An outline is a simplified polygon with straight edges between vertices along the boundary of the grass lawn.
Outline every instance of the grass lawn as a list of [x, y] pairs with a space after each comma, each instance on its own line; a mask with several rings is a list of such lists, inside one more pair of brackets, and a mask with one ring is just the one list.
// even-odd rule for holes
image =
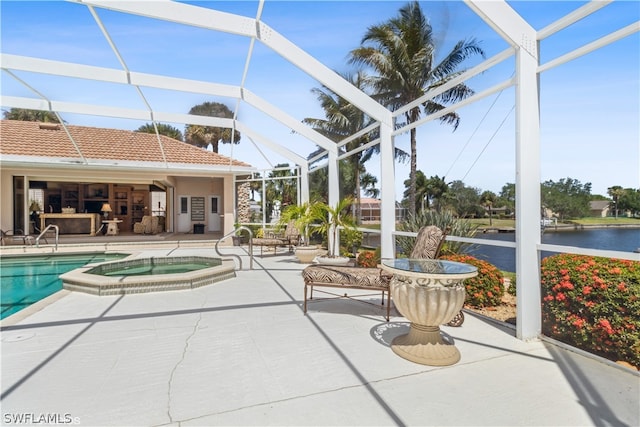
[[585, 218], [577, 219], [568, 221], [566, 222], [573, 223], [583, 225], [636, 225], [640, 226], [640, 218], [633, 218], [621, 217], [617, 218], [611, 217], [602, 218], [592, 217], [587, 217]]
[[473, 219], [468, 219], [469, 223], [475, 224], [482, 228], [489, 227], [507, 228], [508, 227], [515, 228], [515, 219], [500, 219], [492, 218], [490, 226], [490, 222], [489, 218], [475, 218]]

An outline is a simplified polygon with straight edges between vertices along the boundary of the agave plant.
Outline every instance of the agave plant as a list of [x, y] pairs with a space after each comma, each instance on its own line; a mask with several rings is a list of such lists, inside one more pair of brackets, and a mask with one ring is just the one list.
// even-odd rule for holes
[[[457, 218], [451, 213], [447, 211], [440, 212], [436, 211], [421, 210], [414, 215], [410, 215], [407, 220], [400, 224], [398, 228], [400, 231], [417, 232], [422, 226], [435, 225], [443, 230], [447, 230], [447, 234], [462, 237], [474, 237], [478, 226], [467, 221]], [[441, 250], [441, 254], [455, 254], [468, 252], [473, 248], [472, 244], [460, 242], [446, 241]], [[415, 242], [415, 237], [398, 236], [396, 240], [398, 248], [402, 253], [407, 254], [411, 253]]]

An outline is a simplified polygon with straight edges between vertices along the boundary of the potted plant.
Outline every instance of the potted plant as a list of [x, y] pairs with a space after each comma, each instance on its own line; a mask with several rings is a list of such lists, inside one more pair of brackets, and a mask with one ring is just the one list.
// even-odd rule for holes
[[291, 205], [286, 207], [282, 212], [278, 223], [279, 227], [285, 226], [291, 222], [295, 225], [301, 237], [301, 244], [296, 246], [295, 253], [300, 263], [310, 263], [314, 260], [318, 253], [318, 246], [309, 244], [309, 227], [316, 219], [316, 211], [311, 203], [304, 203], [300, 205]]
[[318, 257], [318, 262], [331, 264], [346, 265], [350, 259], [339, 255], [339, 245], [337, 245], [340, 228], [353, 230], [356, 228], [354, 219], [349, 209], [352, 203], [352, 198], [346, 198], [341, 200], [333, 207], [325, 203], [318, 203], [313, 208], [315, 212], [315, 217], [319, 222], [319, 231], [327, 234], [327, 244], [328, 252], [326, 256]]

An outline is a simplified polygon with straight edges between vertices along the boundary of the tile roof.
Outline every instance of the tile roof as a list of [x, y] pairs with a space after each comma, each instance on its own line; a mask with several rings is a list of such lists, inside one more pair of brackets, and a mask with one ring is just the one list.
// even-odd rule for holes
[[[157, 135], [153, 134], [124, 130], [67, 125], [69, 133], [86, 159], [97, 160], [139, 162], [164, 162]], [[9, 155], [72, 159], [82, 159], [62, 126], [57, 124], [10, 120], [1, 120], [0, 125], [0, 154], [4, 156]], [[160, 141], [168, 163], [182, 164], [226, 166], [252, 167], [248, 164], [165, 136], [160, 134]]]

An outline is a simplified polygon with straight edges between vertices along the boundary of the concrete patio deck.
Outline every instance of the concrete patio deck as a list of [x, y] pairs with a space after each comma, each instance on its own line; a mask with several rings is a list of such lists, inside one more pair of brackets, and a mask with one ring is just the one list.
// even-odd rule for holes
[[[18, 317], [10, 317], [2, 322], [2, 425], [15, 425], [18, 417], [56, 416], [84, 426], [296, 425], [406, 426], [534, 426], [640, 426], [640, 376], [632, 371], [595, 360], [542, 341], [524, 342], [516, 339], [510, 327], [470, 314], [461, 328], [442, 327], [461, 350], [462, 361], [450, 367], [433, 367], [414, 364], [395, 355], [389, 347], [392, 338], [409, 330], [407, 321], [392, 310], [391, 322], [385, 323], [379, 308], [344, 300], [312, 303], [306, 316], [302, 314], [303, 284], [296, 257], [284, 254], [255, 259], [254, 270], [237, 271], [238, 277], [196, 290], [104, 297], [61, 291], [50, 301]], [[202, 248], [145, 249], [146, 254], [186, 256], [203, 254]], [[229, 247], [228, 252], [243, 253], [241, 248]]]

